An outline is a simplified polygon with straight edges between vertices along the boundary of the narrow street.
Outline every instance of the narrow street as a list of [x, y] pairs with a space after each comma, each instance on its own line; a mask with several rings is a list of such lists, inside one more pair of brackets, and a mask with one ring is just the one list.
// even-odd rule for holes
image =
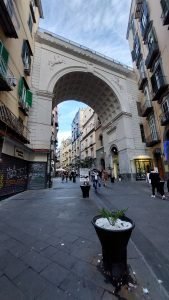
[[[161, 300], [169, 299], [169, 237], [168, 233], [169, 223], [168, 213], [169, 207], [169, 197], [164, 201], [159, 197], [151, 198], [151, 189], [145, 182], [117, 182], [100, 188], [96, 194], [91, 186], [90, 198], [82, 198], [79, 179], [75, 182], [61, 183], [61, 179], [54, 179], [53, 188], [45, 190], [27, 191], [9, 198], [0, 202], [0, 300], [31, 299], [43, 300], [68, 299], [100, 299], [104, 300], [117, 299], [113, 294], [113, 287], [110, 283], [106, 282], [104, 277], [97, 268], [98, 262], [101, 258], [101, 247], [91, 222], [92, 218], [97, 214], [102, 207], [112, 209], [116, 208], [121, 209], [128, 208], [126, 215], [133, 219], [136, 225], [130, 242], [128, 246], [128, 263], [137, 280], [137, 287], [129, 291], [125, 289], [121, 291], [121, 299], [144, 299]], [[148, 290], [148, 294], [143, 292], [143, 288]]]

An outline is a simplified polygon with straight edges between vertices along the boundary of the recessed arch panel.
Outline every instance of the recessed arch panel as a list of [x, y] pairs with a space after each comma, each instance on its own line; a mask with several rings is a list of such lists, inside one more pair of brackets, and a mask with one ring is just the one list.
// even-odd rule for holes
[[91, 107], [98, 115], [103, 123], [108, 122], [122, 111], [120, 102], [114, 92], [107, 83], [98, 77], [88, 72], [84, 72], [76, 71], [74, 72], [70, 72], [66, 74], [59, 78], [54, 87], [53, 94], [54, 94], [53, 103], [53, 107], [60, 103], [67, 100], [75, 100], [83, 102]]

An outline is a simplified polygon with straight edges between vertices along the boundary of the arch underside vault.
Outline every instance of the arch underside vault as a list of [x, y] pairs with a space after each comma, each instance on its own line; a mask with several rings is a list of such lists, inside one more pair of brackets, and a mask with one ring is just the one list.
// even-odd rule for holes
[[56, 83], [54, 90], [53, 107], [64, 101], [69, 100], [75, 100], [83, 102], [91, 107], [98, 115], [102, 123], [107, 123], [113, 119], [117, 115], [121, 112], [120, 103], [112, 89], [102, 80], [91, 73], [87, 72], [71, 72], [62, 76]]

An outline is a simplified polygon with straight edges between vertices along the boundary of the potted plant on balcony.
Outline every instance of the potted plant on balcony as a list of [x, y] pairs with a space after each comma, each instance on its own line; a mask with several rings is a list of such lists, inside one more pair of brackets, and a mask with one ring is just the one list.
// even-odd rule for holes
[[113, 285], [115, 286], [116, 290], [120, 289], [121, 285], [126, 284], [128, 280], [129, 276], [129, 272], [127, 262], [127, 245], [131, 235], [132, 231], [135, 226], [133, 221], [127, 217], [126, 217], [125, 213], [127, 209], [122, 210], [110, 211], [103, 208], [98, 215], [93, 218], [92, 223], [94, 227], [100, 241], [102, 248], [102, 260], [101, 264], [102, 270], [106, 276], [110, 279]]

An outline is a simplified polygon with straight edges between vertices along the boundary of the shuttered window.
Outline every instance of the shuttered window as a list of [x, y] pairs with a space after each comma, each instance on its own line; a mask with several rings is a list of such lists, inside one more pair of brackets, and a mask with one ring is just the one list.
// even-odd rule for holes
[[4, 46], [2, 42], [0, 40], [0, 75], [1, 73], [4, 77], [5, 76], [7, 69], [9, 54], [7, 50]]
[[25, 105], [31, 107], [32, 105], [32, 93], [26, 86], [24, 82], [24, 80], [22, 77], [19, 82], [18, 88], [18, 92], [19, 98], [21, 102], [25, 103]]

